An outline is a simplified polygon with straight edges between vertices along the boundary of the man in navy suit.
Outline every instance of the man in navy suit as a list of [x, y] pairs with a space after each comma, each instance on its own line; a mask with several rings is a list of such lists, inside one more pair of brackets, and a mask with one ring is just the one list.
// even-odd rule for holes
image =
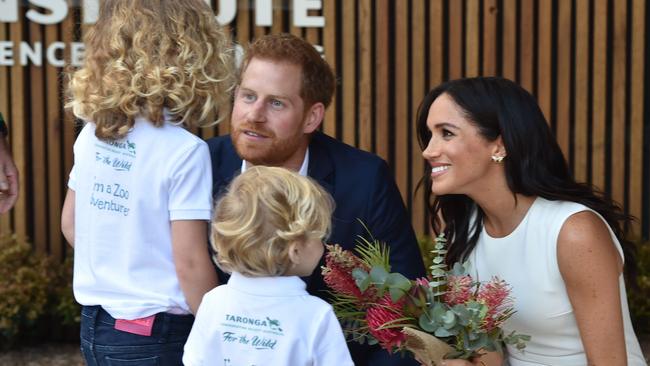
[[[231, 135], [208, 139], [212, 161], [215, 199], [233, 178], [249, 166], [256, 165], [281, 166], [312, 177], [332, 195], [336, 203], [329, 243], [338, 243], [346, 249], [353, 249], [357, 235], [368, 235], [358, 218], [366, 225], [374, 237], [387, 243], [390, 247], [391, 269], [411, 278], [424, 276], [425, 270], [409, 218], [394, 180], [385, 162], [379, 157], [344, 144], [317, 131], [322, 121], [335, 89], [335, 78], [329, 66], [308, 42], [289, 34], [263, 36], [250, 45], [244, 57], [231, 118]], [[419, 365], [412, 358], [399, 355], [391, 355], [377, 347], [361, 346], [351, 341], [350, 349], [356, 365]], [[327, 288], [318, 268], [306, 281], [309, 293], [327, 299]], [[224, 280], [224, 274], [220, 272], [220, 280]]]

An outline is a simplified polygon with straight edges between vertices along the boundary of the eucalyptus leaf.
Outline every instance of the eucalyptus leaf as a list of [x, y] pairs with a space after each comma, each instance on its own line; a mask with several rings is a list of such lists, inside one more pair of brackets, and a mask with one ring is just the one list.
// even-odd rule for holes
[[432, 294], [434, 295], [432, 296], [437, 297], [442, 296], [447, 292], [443, 291], [439, 291]]
[[453, 266], [450, 272], [451, 275], [456, 276], [462, 276], [467, 275], [467, 271], [465, 267], [466, 266], [464, 266], [458, 262], [456, 262]]
[[433, 317], [428, 316], [427, 312], [422, 314], [420, 316], [418, 322], [419, 326], [425, 331], [429, 333], [433, 333], [438, 326], [437, 323]]
[[367, 290], [371, 282], [371, 281], [370, 277], [368, 273], [362, 269], [358, 268], [356, 268], [352, 270], [352, 276], [355, 280], [355, 282], [357, 286], [362, 292]]
[[401, 274], [399, 273], [390, 273], [387, 278], [386, 280], [386, 284], [392, 288], [393, 287], [398, 288], [404, 291], [409, 291], [412, 285], [412, 284], [410, 280]]
[[434, 277], [439, 277], [444, 276], [446, 275], [446, 271], [442, 268], [432, 268], [431, 271], [431, 275]]
[[397, 303], [404, 295], [406, 292], [403, 290], [399, 288], [395, 287], [389, 287], [389, 292], [391, 299], [391, 300], [393, 303]]
[[433, 306], [429, 311], [430, 316], [435, 319], [438, 320], [442, 321], [442, 317], [446, 314], [447, 309], [445, 305], [441, 304], [443, 303], [436, 302]]
[[456, 334], [452, 332], [444, 327], [439, 327], [435, 330], [434, 335], [437, 337], [448, 337], [453, 336]]
[[445, 328], [448, 329], [452, 328], [456, 323], [456, 314], [448, 309], [442, 318], [443, 323]]
[[372, 282], [380, 286], [384, 285], [389, 274], [384, 268], [376, 266], [372, 268], [370, 272], [370, 276], [372, 280]]

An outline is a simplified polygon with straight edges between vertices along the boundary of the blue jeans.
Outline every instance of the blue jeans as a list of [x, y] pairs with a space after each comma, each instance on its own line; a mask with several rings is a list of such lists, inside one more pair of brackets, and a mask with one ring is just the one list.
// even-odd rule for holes
[[88, 366], [170, 366], [182, 365], [183, 348], [193, 324], [194, 316], [190, 315], [175, 315], [167, 313], [157, 313], [153, 326], [151, 336], [143, 336], [114, 329], [115, 319], [99, 306], [83, 306], [81, 316], [81, 352]]

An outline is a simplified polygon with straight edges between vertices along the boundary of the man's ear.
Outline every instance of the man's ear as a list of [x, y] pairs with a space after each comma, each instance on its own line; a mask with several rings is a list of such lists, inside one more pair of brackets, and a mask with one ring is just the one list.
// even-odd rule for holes
[[305, 116], [304, 126], [303, 129], [303, 133], [308, 134], [312, 133], [319, 127], [323, 120], [325, 111], [325, 107], [323, 103], [317, 102], [312, 105], [308, 110]]

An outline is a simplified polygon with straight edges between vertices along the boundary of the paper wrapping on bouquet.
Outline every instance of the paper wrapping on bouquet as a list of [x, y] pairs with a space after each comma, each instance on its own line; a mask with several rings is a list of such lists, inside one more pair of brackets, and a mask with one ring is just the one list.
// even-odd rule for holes
[[426, 366], [440, 366], [444, 356], [446, 354], [454, 350], [453, 348], [444, 342], [432, 335], [412, 328], [405, 327], [402, 331], [407, 337], [405, 347], [415, 355], [416, 360]]

